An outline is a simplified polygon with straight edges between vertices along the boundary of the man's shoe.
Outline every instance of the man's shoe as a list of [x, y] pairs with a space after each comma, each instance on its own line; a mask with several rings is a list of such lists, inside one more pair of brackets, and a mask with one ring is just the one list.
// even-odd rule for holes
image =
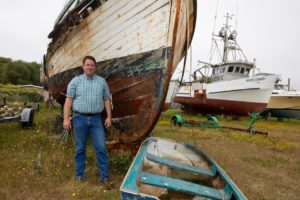
[[84, 181], [84, 177], [78, 176], [76, 176], [74, 180], [76, 182], [83, 182]]
[[100, 181], [100, 185], [105, 189], [108, 190], [113, 189], [113, 184], [107, 180], [105, 181]]

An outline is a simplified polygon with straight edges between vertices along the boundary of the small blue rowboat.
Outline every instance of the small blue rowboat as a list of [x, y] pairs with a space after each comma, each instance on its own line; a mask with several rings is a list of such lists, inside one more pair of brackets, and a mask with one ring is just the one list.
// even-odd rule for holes
[[122, 200], [146, 200], [169, 199], [191, 199], [193, 200], [208, 199], [240, 200], [247, 199], [225, 172], [217, 163], [206, 154], [200, 150], [189, 144], [183, 144], [172, 140], [153, 137], [144, 141], [139, 150], [131, 166], [126, 175], [120, 188]]

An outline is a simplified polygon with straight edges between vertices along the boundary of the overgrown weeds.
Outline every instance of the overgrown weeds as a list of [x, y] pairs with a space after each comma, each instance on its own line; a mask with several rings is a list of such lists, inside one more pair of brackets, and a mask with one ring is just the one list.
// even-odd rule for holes
[[[49, 109], [42, 105], [40, 111], [36, 113], [34, 127], [23, 129], [19, 123], [0, 124], [0, 199], [114, 199], [120, 199], [119, 187], [133, 159], [130, 153], [126, 152], [110, 155], [110, 165], [111, 179], [116, 187], [108, 192], [98, 185], [98, 172], [94, 150], [90, 141], [87, 148], [86, 178], [83, 183], [74, 183], [74, 147], [71, 140], [59, 147], [61, 139], [53, 130], [56, 115], [60, 113], [60, 106]], [[300, 167], [300, 127], [300, 120], [289, 120], [279, 123], [275, 118], [269, 121], [259, 120], [255, 125], [256, 129], [270, 132], [268, 137], [253, 135], [246, 133], [222, 129], [174, 127], [169, 119], [176, 114], [183, 115], [184, 119], [192, 119], [200, 121], [206, 121], [206, 117], [197, 115], [191, 116], [176, 110], [170, 110], [163, 114], [155, 128], [154, 136], [170, 138], [181, 142], [193, 144], [208, 154], [221, 165], [249, 199], [296, 199], [300, 191]], [[219, 118], [220, 124], [228, 126], [246, 127], [250, 120], [246, 117], [234, 122], [229, 118], [223, 119]], [[38, 160], [42, 161], [40, 173], [35, 172]]]

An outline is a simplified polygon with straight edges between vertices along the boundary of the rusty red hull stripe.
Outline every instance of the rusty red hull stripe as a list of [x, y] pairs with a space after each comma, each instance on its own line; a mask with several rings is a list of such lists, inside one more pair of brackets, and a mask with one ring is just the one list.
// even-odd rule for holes
[[250, 113], [252, 112], [256, 112], [261, 113], [265, 108], [267, 104], [263, 103], [244, 102], [236, 101], [219, 100], [215, 99], [199, 98], [179, 97], [175, 97], [177, 98], [174, 98], [174, 102], [182, 104], [182, 109], [187, 112], [192, 113], [212, 114], [216, 114], [237, 115], [246, 116]]

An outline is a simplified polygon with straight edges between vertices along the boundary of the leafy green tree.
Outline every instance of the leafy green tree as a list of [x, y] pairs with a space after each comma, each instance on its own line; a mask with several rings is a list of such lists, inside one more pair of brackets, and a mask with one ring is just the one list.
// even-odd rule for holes
[[21, 60], [13, 61], [9, 58], [0, 57], [0, 83], [7, 84], [9, 83], [14, 84], [39, 84], [39, 74], [40, 64], [33, 62], [29, 63]]
[[1, 57], [0, 58], [0, 67], [2, 63], [3, 64], [8, 63], [13, 61], [9, 58]]

